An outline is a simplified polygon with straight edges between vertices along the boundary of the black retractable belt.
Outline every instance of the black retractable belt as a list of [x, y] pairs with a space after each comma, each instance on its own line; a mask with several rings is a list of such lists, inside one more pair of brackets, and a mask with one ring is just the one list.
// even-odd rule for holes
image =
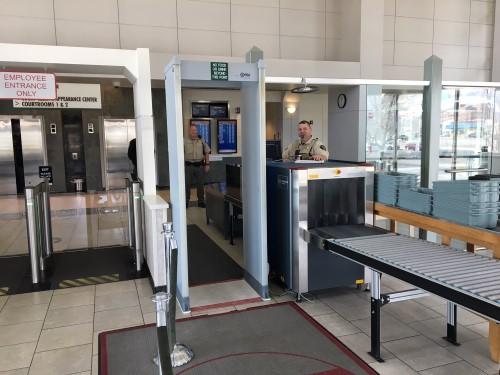
[[155, 303], [157, 321], [158, 356], [154, 358], [154, 361], [159, 367], [161, 375], [173, 375], [173, 370], [170, 356], [171, 350], [169, 342], [170, 341], [169, 328], [167, 325], [167, 306], [171, 297], [168, 293], [161, 292], [154, 295], [153, 300]]

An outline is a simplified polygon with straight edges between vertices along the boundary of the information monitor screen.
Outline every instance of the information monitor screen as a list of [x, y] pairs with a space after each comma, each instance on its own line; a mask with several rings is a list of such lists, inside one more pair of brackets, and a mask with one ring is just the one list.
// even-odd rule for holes
[[195, 118], [205, 118], [209, 117], [210, 113], [209, 108], [209, 103], [197, 102], [193, 102], [192, 105], [192, 117]]
[[226, 103], [210, 103], [209, 109], [209, 113], [210, 113], [209, 117], [214, 118], [226, 119], [229, 117], [228, 104]]
[[218, 153], [223, 154], [237, 153], [237, 120], [218, 120], [217, 123], [218, 149]]

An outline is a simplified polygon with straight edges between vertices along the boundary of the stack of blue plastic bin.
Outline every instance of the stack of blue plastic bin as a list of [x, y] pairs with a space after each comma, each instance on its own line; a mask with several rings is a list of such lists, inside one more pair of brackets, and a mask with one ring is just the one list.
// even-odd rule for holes
[[395, 172], [377, 172], [375, 175], [375, 185], [376, 201], [386, 204], [393, 205], [397, 205], [399, 197], [399, 193], [401, 189], [406, 189], [418, 187], [418, 176], [414, 174]]
[[498, 181], [439, 181], [433, 183], [434, 191], [433, 215], [448, 220], [457, 222], [461, 224], [486, 228], [493, 228], [497, 226], [498, 215], [499, 211], [499, 185]]
[[398, 204], [401, 208], [429, 215], [432, 213], [433, 203], [433, 190], [426, 188], [411, 188], [409, 189], [401, 189], [399, 193], [399, 197]]

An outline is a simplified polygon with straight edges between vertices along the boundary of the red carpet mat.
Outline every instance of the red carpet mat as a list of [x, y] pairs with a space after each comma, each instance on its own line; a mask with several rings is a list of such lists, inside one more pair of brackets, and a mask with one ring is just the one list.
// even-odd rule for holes
[[[211, 375], [232, 374], [288, 374], [361, 375], [377, 373], [294, 303], [290, 302], [270, 305], [222, 314], [189, 318], [177, 321], [177, 340], [193, 348], [195, 356], [192, 362], [175, 370], [176, 374], [196, 375], [205, 374]], [[156, 326], [148, 325], [101, 333], [99, 337], [99, 375], [158, 374], [158, 370], [151, 360], [157, 351]]]

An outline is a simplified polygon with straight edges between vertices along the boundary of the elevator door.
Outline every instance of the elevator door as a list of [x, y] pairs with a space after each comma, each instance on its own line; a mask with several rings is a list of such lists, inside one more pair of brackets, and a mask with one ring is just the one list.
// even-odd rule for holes
[[105, 179], [103, 183], [107, 190], [121, 189], [125, 187], [125, 179], [132, 170], [132, 165], [128, 158], [128, 150], [129, 142], [136, 137], [135, 130], [135, 119], [103, 119], [104, 135], [104, 171], [103, 175]]
[[76, 179], [85, 179], [86, 174], [84, 148], [82, 128], [82, 120], [81, 111], [63, 111], [62, 117], [63, 119], [63, 131], [64, 153], [67, 191], [75, 191], [75, 184], [73, 181]]
[[42, 117], [7, 115], [5, 116], [0, 116], [0, 195], [7, 195], [24, 194], [24, 186], [32, 186], [37, 184], [41, 181], [38, 176], [38, 166], [47, 164], [45, 141]]
[[36, 185], [42, 181], [39, 177], [39, 166], [47, 164], [45, 141], [42, 118], [33, 118], [21, 117], [19, 121], [21, 135], [22, 149], [22, 155], [25, 186], [32, 186]]
[[14, 151], [12, 137], [12, 133], [11, 118], [0, 118], [0, 195], [17, 194], [16, 179], [16, 174], [14, 158]]

